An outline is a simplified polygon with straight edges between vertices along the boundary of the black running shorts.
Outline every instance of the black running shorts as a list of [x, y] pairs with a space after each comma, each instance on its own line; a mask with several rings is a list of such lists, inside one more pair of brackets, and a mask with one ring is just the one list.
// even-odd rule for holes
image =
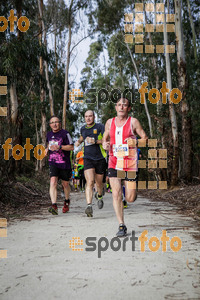
[[137, 181], [138, 179], [138, 173], [137, 171], [135, 176], [134, 173], [136, 172], [128, 171], [122, 171], [116, 170], [112, 168], [109, 168], [108, 171], [108, 175], [109, 179], [111, 177], [115, 177], [123, 179], [121, 180], [130, 181]]
[[70, 169], [64, 169], [58, 168], [54, 165], [49, 165], [50, 173], [50, 177], [59, 177], [57, 178], [65, 181], [69, 181], [69, 178], [70, 180], [72, 174], [72, 170]]
[[106, 183], [106, 178], [108, 175], [108, 162], [106, 162], [106, 168], [104, 172], [103, 181], [103, 183]]
[[104, 159], [97, 160], [93, 160], [85, 158], [84, 159], [84, 171], [88, 169], [95, 169], [95, 173], [98, 174], [102, 174], [100, 175], [104, 174], [104, 173], [106, 169], [106, 160]]

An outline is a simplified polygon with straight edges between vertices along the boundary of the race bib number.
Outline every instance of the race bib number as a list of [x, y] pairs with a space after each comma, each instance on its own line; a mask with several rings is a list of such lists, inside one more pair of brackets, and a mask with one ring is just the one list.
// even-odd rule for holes
[[58, 145], [58, 141], [52, 140], [50, 141], [49, 142], [49, 151], [51, 147], [51, 146], [56, 145]]
[[85, 146], [89, 146], [94, 144], [95, 142], [95, 138], [89, 138], [91, 137], [85, 139]]
[[123, 144], [119, 145], [115, 144], [113, 146], [113, 152], [114, 156], [118, 157], [122, 157], [130, 155], [129, 154], [129, 149], [127, 144]]

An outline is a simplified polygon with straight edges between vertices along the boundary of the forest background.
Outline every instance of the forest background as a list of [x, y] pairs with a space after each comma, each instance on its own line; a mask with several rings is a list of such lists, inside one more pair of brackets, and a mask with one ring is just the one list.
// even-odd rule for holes
[[[143, 171], [141, 177], [145, 180], [166, 180], [169, 188], [182, 184], [199, 184], [200, 176], [200, 113], [199, 102], [200, 86], [199, 82], [200, 74], [200, 55], [199, 51], [200, 37], [200, 27], [199, 8], [197, 0], [184, 0], [166, 1], [164, 15], [175, 14], [175, 32], [166, 32], [166, 21], [164, 21], [164, 32], [147, 32], [143, 29], [145, 45], [175, 45], [175, 53], [135, 53], [135, 38], [132, 43], [125, 43], [125, 35], [124, 28], [125, 14], [132, 13], [135, 19], [135, 2], [128, 0], [92, 0], [84, 1], [72, 0], [68, 1], [60, 0], [1, 0], [0, 7], [0, 15], [8, 19], [10, 15], [10, 10], [13, 9], [18, 19], [22, 16], [26, 16], [30, 21], [30, 28], [25, 32], [20, 32], [15, 21], [14, 32], [10, 32], [9, 21], [8, 27], [4, 32], [0, 32], [0, 76], [7, 76], [7, 95], [0, 95], [0, 107], [7, 107], [7, 117], [0, 116], [0, 142], [2, 146], [8, 138], [12, 138], [12, 147], [18, 144], [24, 146], [28, 137], [32, 145], [46, 144], [46, 134], [49, 129], [48, 122], [50, 116], [55, 114], [60, 116], [62, 120], [62, 126], [70, 132], [74, 140], [78, 137], [80, 128], [84, 122], [84, 112], [88, 109], [94, 109], [99, 122], [105, 123], [108, 118], [115, 116], [115, 110], [111, 95], [114, 88], [123, 91], [129, 89], [135, 90], [135, 98], [132, 105], [131, 115], [138, 119], [150, 139], [158, 140], [157, 149], [167, 149], [167, 169], [156, 168]], [[12, 184], [21, 177], [31, 179], [37, 175], [43, 175], [48, 165], [47, 159], [39, 160], [35, 159], [32, 150], [30, 160], [26, 160], [26, 156], [19, 160], [14, 159], [10, 150], [9, 160], [4, 160], [4, 152], [1, 146], [0, 155], [0, 184], [2, 188], [8, 183]], [[162, 96], [158, 104], [152, 104], [148, 99], [147, 93], [145, 104], [141, 104], [138, 90], [144, 82], [148, 82], [148, 90], [155, 88], [160, 90], [164, 81], [169, 89], [178, 88], [182, 94], [182, 100], [177, 104], [173, 104], [168, 98], [166, 104], [162, 104]], [[79, 53], [76, 49], [87, 39], [91, 42], [85, 66], [81, 71], [81, 77], [80, 84], [70, 79], [70, 74], [75, 58]], [[72, 103], [69, 92], [74, 88], [79, 89], [83, 92], [83, 103]], [[155, 15], [144, 10], [144, 24], [156, 24]], [[151, 3], [156, 6], [159, 1], [137, 1], [144, 4]], [[147, 150], [143, 149], [143, 159], [149, 159]], [[97, 90], [92, 96], [87, 92], [91, 89]], [[1, 192], [2, 200], [5, 194]], [[79, 70], [79, 65], [74, 66]], [[99, 100], [94, 103], [94, 99]]]

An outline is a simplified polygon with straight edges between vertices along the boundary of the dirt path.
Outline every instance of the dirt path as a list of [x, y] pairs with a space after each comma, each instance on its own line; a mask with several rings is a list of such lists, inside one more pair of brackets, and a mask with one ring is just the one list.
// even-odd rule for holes
[[[84, 193], [72, 194], [72, 203], [70, 213], [62, 215], [60, 203], [59, 216], [51, 216], [44, 208], [38, 218], [27, 221], [16, 221], [8, 225], [8, 238], [0, 238], [0, 248], [8, 250], [8, 259], [0, 259], [0, 300], [59, 299], [172, 299], [200, 299], [200, 242], [193, 237], [199, 234], [194, 219], [176, 214], [174, 206], [163, 202], [153, 202], [145, 198], [140, 198], [125, 211], [125, 221], [128, 228], [128, 239], [112, 240], [118, 228], [110, 194], [105, 195], [105, 205], [102, 210], [98, 210], [96, 203], [93, 207], [94, 211], [94, 218], [87, 218], [84, 213], [85, 205]], [[176, 235], [182, 242], [182, 247], [177, 253], [171, 250], [169, 240], [167, 244], [167, 252], [162, 252], [162, 242], [157, 252], [152, 252], [148, 246], [148, 242], [151, 237], [156, 236], [160, 241], [162, 230], [166, 230], [170, 240]], [[145, 252], [140, 251], [140, 241], [135, 240], [135, 251], [133, 251], [133, 243], [130, 239], [134, 230], [136, 238], [140, 236], [144, 230], [148, 230], [147, 235], [148, 239], [145, 243]], [[83, 248], [83, 251], [73, 251], [69, 246], [69, 242], [74, 237], [80, 237], [84, 244], [75, 248]], [[92, 249], [92, 245], [86, 245], [86, 237], [97, 237], [93, 241], [96, 251], [86, 251], [86, 247]], [[117, 252], [117, 247], [121, 242], [121, 247]], [[107, 242], [108, 249], [103, 251]], [[127, 250], [122, 251], [123, 245]], [[174, 243], [175, 248], [178, 243]]]

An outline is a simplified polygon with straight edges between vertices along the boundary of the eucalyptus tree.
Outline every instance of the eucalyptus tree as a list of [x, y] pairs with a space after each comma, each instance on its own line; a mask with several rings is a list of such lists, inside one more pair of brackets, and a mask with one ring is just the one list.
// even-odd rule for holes
[[[35, 5], [35, 1], [30, 0], [26, 1], [7, 1], [1, 0], [1, 8], [5, 17], [8, 18], [10, 11], [10, 7], [16, 8], [13, 10], [18, 19], [24, 14], [30, 21], [31, 26], [29, 28], [25, 33], [20, 31], [15, 22], [14, 27], [14, 31], [12, 32], [8, 29], [0, 35], [0, 69], [1, 75], [7, 76], [8, 80], [8, 93], [7, 97], [8, 107], [8, 116], [7, 118], [9, 131], [8, 136], [12, 138], [13, 146], [17, 144], [22, 144], [23, 134], [24, 120], [26, 117], [27, 112], [24, 111], [26, 101], [29, 101], [30, 92], [34, 89], [34, 84], [38, 82], [39, 75], [38, 60], [40, 49], [38, 40], [34, 38], [37, 31], [36, 21], [37, 15], [37, 6]], [[12, 158], [9, 171], [14, 172], [16, 165], [19, 170], [21, 167], [21, 161], [15, 161]], [[6, 127], [6, 122], [4, 122], [4, 127]]]
[[67, 55], [65, 71], [65, 81], [64, 90], [63, 105], [62, 120], [62, 124], [63, 128], [66, 128], [66, 113], [68, 101], [68, 94], [69, 86], [68, 82], [69, 78], [69, 72], [70, 62], [72, 51], [75, 47], [71, 48], [72, 38], [73, 34], [77, 33], [80, 24], [77, 20], [77, 14], [83, 9], [87, 7], [87, 1], [73, 0], [71, 0], [69, 5], [67, 8], [67, 12], [66, 16], [68, 33], [67, 50]]

